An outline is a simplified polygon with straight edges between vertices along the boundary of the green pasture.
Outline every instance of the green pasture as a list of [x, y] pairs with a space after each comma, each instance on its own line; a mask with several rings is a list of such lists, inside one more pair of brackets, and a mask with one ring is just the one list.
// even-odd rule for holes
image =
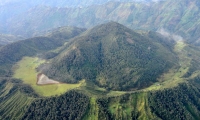
[[50, 96], [59, 95], [64, 93], [68, 91], [69, 90], [77, 88], [81, 86], [85, 81], [83, 80], [81, 81], [77, 84], [60, 84], [44, 85], [40, 86], [36, 84], [37, 80], [37, 76], [38, 72], [36, 70], [37, 67], [41, 64], [45, 62], [45, 61], [36, 57], [25, 57], [15, 65], [14, 69], [14, 73], [13, 78], [17, 78], [22, 80], [23, 82], [24, 83], [30, 85], [35, 91], [37, 93], [42, 96]]

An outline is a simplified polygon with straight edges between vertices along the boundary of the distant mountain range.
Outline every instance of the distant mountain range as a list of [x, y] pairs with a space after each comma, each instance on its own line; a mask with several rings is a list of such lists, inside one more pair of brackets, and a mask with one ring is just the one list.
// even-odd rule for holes
[[19, 40], [23, 40], [25, 38], [18, 36], [10, 35], [4, 34], [0, 34], [0, 43], [1, 45], [5, 45]]
[[[13, 7], [10, 7], [10, 11], [8, 13], [4, 10], [7, 8], [1, 7], [1, 15], [5, 15], [1, 19], [6, 17], [8, 15], [7, 19], [0, 20], [2, 24], [0, 31], [4, 33], [27, 36], [33, 36], [37, 32], [42, 31], [61, 26], [75, 26], [88, 28], [107, 21], [116, 21], [120, 23], [128, 26], [133, 29], [141, 29], [157, 31], [163, 29], [171, 33], [179, 35], [183, 37], [187, 42], [199, 45], [200, 34], [198, 34], [200, 29], [199, 22], [200, 24], [199, 18], [200, 14], [199, 10], [200, 2], [197, 0], [175, 0], [177, 1], [169, 0], [164, 1], [156, 2], [127, 2], [110, 2], [105, 4], [97, 5], [93, 5], [86, 7], [71, 8], [59, 7], [50, 7], [40, 5], [36, 7], [30, 6], [26, 8], [17, 10], [18, 14], [12, 14]], [[16, 9], [22, 5], [24, 4], [22, 4], [15, 6]], [[92, 4], [96, 2], [90, 2]], [[105, 0], [101, 3], [106, 2]]]
[[5, 0], [0, 0], [0, 4], [1, 6], [10, 5], [15, 5], [24, 4], [32, 6], [41, 5], [49, 6], [54, 7], [82, 7], [89, 6], [93, 5], [102, 4], [112, 1], [113, 3], [113, 1], [122, 2], [143, 2], [162, 1], [160, 0], [97, 0], [99, 1], [95, 0], [69, 0], [65, 1], [61, 0], [54, 1], [56, 0], [30, 0], [29, 2], [25, 0], [9, 0], [3, 1]]

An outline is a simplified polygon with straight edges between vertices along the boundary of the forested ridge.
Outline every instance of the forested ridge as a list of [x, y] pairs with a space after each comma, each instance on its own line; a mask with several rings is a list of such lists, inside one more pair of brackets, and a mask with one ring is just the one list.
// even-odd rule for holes
[[83, 116], [88, 108], [89, 101], [89, 97], [86, 96], [86, 95], [79, 93], [75, 91], [70, 91], [66, 93], [60, 96], [59, 96], [48, 98], [39, 99], [32, 102], [28, 109], [25, 113], [23, 118], [21, 118], [25, 120], [36, 119], [44, 120], [46, 119], [51, 120], [49, 119], [60, 120], [60, 119], [67, 120], [80, 120]]
[[44, 52], [47, 52], [61, 46], [71, 38], [74, 37], [84, 31], [86, 29], [65, 27], [66, 28], [61, 28], [57, 30], [57, 29], [51, 32], [45, 37], [41, 36], [42, 37], [36, 37], [20, 41], [4, 46], [0, 49], [0, 76], [11, 76], [12, 74], [12, 72], [11, 67], [18, 61], [22, 59], [22, 57], [27, 56], [33, 56], [43, 54], [48, 54]]
[[173, 47], [173, 42], [169, 41], [160, 35], [156, 33], [150, 32], [142, 33], [138, 33], [129, 29], [122, 25], [114, 22], [109, 22], [109, 23], [97, 26], [85, 32], [68, 43], [66, 49], [58, 55], [51, 62], [48, 68], [42, 71], [53, 79], [56, 79], [62, 82], [75, 83], [80, 80], [85, 79], [90, 80], [102, 87], [105, 87], [106, 89], [119, 90], [124, 90], [139, 89], [144, 88], [150, 85], [155, 82], [157, 77], [164, 72], [176, 64], [177, 61], [175, 55], [172, 51]]
[[177, 119], [182, 120], [196, 120], [200, 119], [200, 99], [199, 101], [200, 93], [200, 89], [196, 87], [192, 86], [194, 85], [181, 84], [181, 85], [175, 88], [161, 91], [151, 92], [149, 96], [149, 102], [151, 110], [159, 117], [162, 119], [167, 120]]

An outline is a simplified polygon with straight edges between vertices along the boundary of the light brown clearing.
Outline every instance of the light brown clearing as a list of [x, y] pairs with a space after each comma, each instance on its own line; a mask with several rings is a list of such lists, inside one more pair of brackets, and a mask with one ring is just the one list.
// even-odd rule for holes
[[54, 84], [60, 84], [60, 82], [50, 79], [45, 75], [41, 73], [40, 72], [37, 76], [37, 83], [35, 84], [40, 85]]

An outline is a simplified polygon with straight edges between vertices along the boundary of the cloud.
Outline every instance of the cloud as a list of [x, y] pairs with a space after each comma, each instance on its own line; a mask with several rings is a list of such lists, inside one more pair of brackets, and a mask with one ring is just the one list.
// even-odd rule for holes
[[162, 28], [157, 31], [157, 32], [161, 34], [166, 37], [170, 37], [170, 33], [165, 30]]
[[172, 38], [176, 41], [183, 41], [183, 38], [181, 36], [177, 35], [172, 35]]
[[182, 37], [179, 35], [173, 34], [169, 32], [163, 28], [162, 28], [158, 30], [157, 31], [157, 32], [164, 36], [172, 39], [176, 41], [184, 41], [183, 37]]

